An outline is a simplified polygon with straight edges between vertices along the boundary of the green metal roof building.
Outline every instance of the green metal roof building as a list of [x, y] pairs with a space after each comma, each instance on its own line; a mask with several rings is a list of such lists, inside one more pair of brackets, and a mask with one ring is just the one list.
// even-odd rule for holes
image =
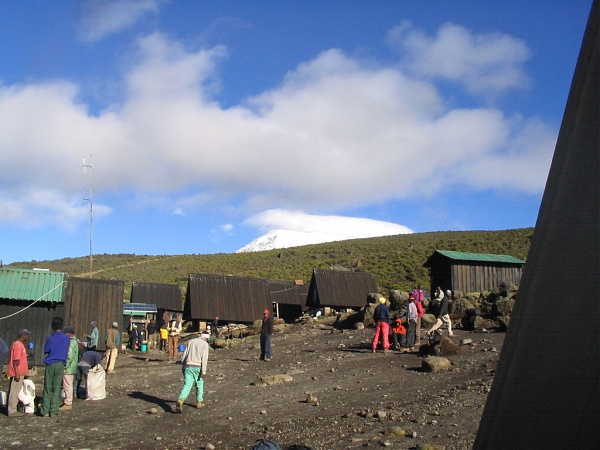
[[62, 302], [63, 285], [65, 274], [61, 272], [53, 272], [45, 270], [34, 270], [15, 268], [2, 267], [0, 270], [0, 299], [53, 302], [58, 303]]
[[442, 250], [436, 250], [423, 266], [430, 269], [430, 288], [433, 293], [438, 285], [445, 291], [449, 289], [453, 291], [470, 292], [481, 292], [498, 286], [502, 283], [511, 283], [517, 286], [520, 282], [525, 261], [508, 255], [485, 254]]

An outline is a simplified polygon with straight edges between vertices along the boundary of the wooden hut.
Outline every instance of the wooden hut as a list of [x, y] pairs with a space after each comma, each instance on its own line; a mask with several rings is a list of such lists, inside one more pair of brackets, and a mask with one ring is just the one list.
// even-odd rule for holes
[[236, 323], [252, 323], [257, 319], [261, 319], [263, 310], [267, 309], [272, 310], [271, 298], [269, 293], [268, 280], [261, 279], [204, 274], [189, 274], [188, 285], [184, 309], [184, 320], [211, 321], [218, 316], [221, 322]]
[[288, 323], [293, 321], [302, 315], [306, 302], [308, 287], [302, 280], [296, 280], [292, 282], [280, 281], [268, 281], [268, 288], [271, 302], [275, 310], [275, 316], [282, 319]]
[[133, 282], [132, 286], [131, 303], [143, 303], [156, 305], [157, 311], [157, 324], [160, 326], [164, 321], [168, 321], [173, 313], [181, 314], [184, 310], [184, 300], [182, 286], [174, 284], [167, 284], [144, 282]]
[[65, 317], [65, 310], [63, 300], [64, 273], [44, 270], [33, 270], [8, 267], [0, 267], [0, 337], [9, 345], [16, 339], [18, 330], [25, 328], [32, 332], [31, 333], [28, 343], [33, 345], [34, 360], [36, 365], [40, 365], [44, 356], [43, 351], [46, 338], [52, 333], [50, 326], [53, 317]]
[[121, 323], [123, 315], [124, 281], [68, 277], [65, 281], [63, 295], [65, 307], [65, 324], [74, 326], [78, 337], [89, 333], [91, 322], [96, 320], [100, 335], [98, 350], [105, 351], [104, 335], [113, 322]]
[[314, 269], [311, 280], [307, 296], [306, 306], [310, 308], [318, 308], [325, 307], [358, 309], [364, 307], [367, 303], [368, 293], [377, 293], [377, 288], [375, 277], [371, 274], [360, 272]]
[[436, 250], [423, 266], [430, 270], [430, 292], [434, 292], [437, 286], [441, 287], [444, 291], [449, 289], [453, 291], [470, 292], [480, 292], [498, 286], [502, 283], [512, 283], [518, 285], [521, 279], [524, 261], [508, 255], [483, 254], [440, 250]]

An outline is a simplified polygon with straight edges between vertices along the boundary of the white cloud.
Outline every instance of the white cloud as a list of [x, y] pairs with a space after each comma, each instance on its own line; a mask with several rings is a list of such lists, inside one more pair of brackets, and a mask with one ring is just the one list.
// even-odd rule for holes
[[[224, 109], [213, 100], [218, 84], [218, 61], [227, 54], [222, 46], [190, 52], [158, 33], [140, 40], [140, 58], [125, 76], [126, 96], [98, 115], [91, 115], [79, 99], [78, 85], [61, 81], [15, 86], [0, 86], [0, 151], [3, 156], [0, 195], [0, 223], [10, 220], [59, 222], [60, 207], [50, 212], [26, 194], [30, 188], [62, 197], [58, 204], [69, 204], [86, 189], [87, 178], [81, 173], [81, 157], [94, 156], [94, 191], [106, 194], [133, 193], [137, 196], [136, 206], [149, 205], [182, 213], [212, 202], [226, 208], [233, 202], [251, 212], [275, 208], [331, 211], [401, 199], [437, 195], [450, 185], [531, 193], [543, 190], [556, 136], [543, 123], [506, 116], [500, 111], [488, 108], [450, 109], [434, 82], [411, 76], [393, 67], [368, 68], [338, 50], [328, 50], [290, 72], [282, 84], [234, 108]], [[477, 61], [462, 60], [461, 65], [479, 70]], [[486, 37], [489, 48], [494, 36]]]
[[498, 33], [475, 34], [460, 26], [449, 23], [442, 26], [435, 37], [428, 36], [406, 21], [388, 33], [388, 40], [391, 44], [400, 48], [405, 52], [406, 59], [403, 63], [403, 67], [407, 67], [411, 73], [432, 78], [445, 78], [463, 85], [467, 91], [473, 94], [493, 97], [508, 90], [528, 88], [529, 81], [523, 70], [523, 64], [530, 58], [531, 52], [524, 42], [509, 35]]
[[83, 16], [80, 25], [80, 31], [83, 39], [90, 41], [97, 41], [109, 35], [126, 29], [132, 26], [147, 14], [152, 13], [156, 14], [159, 10], [159, 6], [162, 0], [87, 0], [82, 6]]
[[277, 229], [297, 232], [329, 234], [349, 238], [362, 238], [412, 233], [412, 230], [399, 224], [363, 218], [357, 218], [329, 215], [317, 215], [279, 209], [272, 209], [256, 214], [245, 220], [244, 224], [259, 228], [263, 232], [268, 232]]

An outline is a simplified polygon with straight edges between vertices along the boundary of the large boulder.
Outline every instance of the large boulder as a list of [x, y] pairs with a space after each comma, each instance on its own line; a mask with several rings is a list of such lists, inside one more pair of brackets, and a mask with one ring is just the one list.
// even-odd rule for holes
[[493, 312], [498, 315], [505, 316], [510, 316], [513, 310], [515, 301], [514, 299], [504, 299], [496, 302], [493, 307]]
[[472, 302], [465, 298], [460, 298], [453, 301], [452, 306], [451, 318], [460, 318], [464, 316], [466, 311], [475, 307]]
[[447, 359], [443, 357], [437, 356], [430, 356], [422, 359], [422, 370], [429, 372], [439, 372], [448, 370], [451, 366], [451, 362]]
[[450, 356], [460, 354], [461, 350], [460, 346], [447, 337], [443, 337], [438, 347], [438, 356]]
[[394, 311], [399, 311], [407, 309], [408, 299], [409, 293], [397, 290], [391, 290], [389, 295], [390, 309]]
[[424, 328], [429, 328], [435, 324], [436, 320], [435, 316], [432, 314], [427, 314], [429, 313], [422, 315], [421, 322], [421, 327]]

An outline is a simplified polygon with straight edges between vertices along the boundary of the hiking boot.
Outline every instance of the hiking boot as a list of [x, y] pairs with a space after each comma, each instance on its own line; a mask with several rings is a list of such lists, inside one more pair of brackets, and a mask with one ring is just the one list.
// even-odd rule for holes
[[176, 405], [176, 411], [181, 414], [182, 414], [183, 410], [183, 400], [177, 400]]
[[264, 361], [266, 362], [270, 362], [271, 360], [271, 358], [265, 358]]
[[205, 407], [205, 406], [204, 402], [200, 401], [196, 403], [196, 408], [199, 409]]
[[67, 404], [63, 405], [59, 407], [59, 411], [63, 411], [70, 410], [72, 409], [72, 405], [65, 405]]

